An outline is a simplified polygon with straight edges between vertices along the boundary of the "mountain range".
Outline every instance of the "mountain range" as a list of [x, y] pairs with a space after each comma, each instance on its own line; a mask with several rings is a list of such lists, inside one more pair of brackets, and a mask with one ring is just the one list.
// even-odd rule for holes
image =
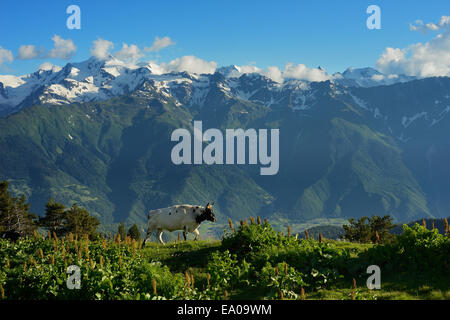
[[[416, 219], [448, 216], [450, 209], [450, 141], [448, 137], [450, 102], [450, 77], [417, 78], [402, 75], [387, 76], [371, 68], [356, 69], [350, 68], [342, 73], [334, 73], [328, 81], [316, 82], [286, 78], [282, 84], [258, 73], [244, 73], [236, 66], [218, 68], [214, 74], [196, 74], [185, 72], [162, 73], [152, 64], [130, 65], [111, 57], [105, 60], [92, 58], [80, 63], [69, 63], [62, 68], [48, 65], [31, 74], [21, 77], [0, 75], [0, 179], [8, 179], [14, 193], [25, 193], [31, 202], [33, 211], [41, 214], [50, 196], [68, 205], [74, 202], [84, 206], [106, 225], [122, 221], [143, 224], [148, 210], [178, 203], [204, 204], [214, 200], [221, 221], [259, 215], [263, 217], [280, 217], [294, 221], [306, 221], [318, 218], [343, 218], [390, 214], [398, 222]], [[176, 144], [169, 139], [176, 127], [192, 130], [193, 120], [202, 120], [204, 128], [278, 128], [280, 132], [280, 162], [278, 175], [260, 177], [258, 165], [173, 165], [170, 158], [171, 148]]]

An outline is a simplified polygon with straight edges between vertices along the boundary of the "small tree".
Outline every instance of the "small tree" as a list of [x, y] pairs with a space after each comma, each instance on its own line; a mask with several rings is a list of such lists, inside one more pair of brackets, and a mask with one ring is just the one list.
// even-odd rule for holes
[[86, 234], [90, 236], [91, 238], [95, 236], [96, 230], [100, 222], [97, 218], [90, 216], [89, 212], [85, 209], [73, 204], [71, 208], [66, 211], [66, 222], [63, 230], [67, 233], [71, 232], [72, 233], [79, 236], [79, 237]]
[[[392, 224], [392, 218], [388, 215], [381, 217], [372, 215], [372, 219], [364, 216], [357, 220], [353, 219], [354, 218], [349, 219], [349, 225], [343, 225], [345, 233], [343, 237], [348, 240], [351, 241], [366, 243], [370, 242], [377, 243], [378, 238], [382, 242], [390, 240], [393, 236], [389, 231], [396, 226]], [[377, 233], [379, 235], [377, 240]]]
[[353, 218], [349, 219], [349, 225], [343, 225], [345, 233], [343, 237], [349, 241], [362, 242], [369, 242], [371, 237], [371, 231], [368, 217], [364, 216], [357, 220]]
[[66, 217], [66, 209], [64, 205], [56, 202], [51, 198], [50, 199], [46, 206], [45, 216], [40, 218], [39, 221], [39, 225], [51, 232], [53, 232], [58, 236], [62, 236], [65, 232], [65, 225], [67, 224]]
[[119, 223], [117, 234], [121, 236], [120, 237], [122, 240], [126, 238], [126, 234], [124, 222], [120, 222], [120, 225]]
[[372, 219], [370, 219], [371, 236], [371, 240], [373, 243], [377, 243], [376, 234], [377, 232], [381, 242], [389, 241], [394, 237], [390, 232], [391, 229], [395, 227], [395, 226], [396, 225], [392, 224], [392, 219], [388, 214], [383, 217], [372, 215]]
[[137, 241], [139, 241], [141, 238], [139, 229], [137, 225], [136, 224], [132, 224], [134, 225], [128, 230], [128, 236], [129, 236], [133, 239]]
[[38, 217], [30, 212], [30, 204], [26, 203], [26, 199], [24, 195], [20, 197], [12, 197], [8, 189], [9, 185], [8, 181], [0, 181], [0, 233], [11, 234], [15, 234], [19, 236], [23, 236], [32, 235], [37, 228], [36, 221]]

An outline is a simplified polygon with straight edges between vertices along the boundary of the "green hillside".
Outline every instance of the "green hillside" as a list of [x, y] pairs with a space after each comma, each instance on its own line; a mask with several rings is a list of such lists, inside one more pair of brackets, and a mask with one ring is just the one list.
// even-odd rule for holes
[[[86, 208], [102, 222], [102, 230], [116, 230], [118, 222], [125, 221], [127, 225], [136, 223], [144, 230], [147, 210], [183, 203], [200, 204], [215, 201], [218, 220], [217, 226], [209, 228], [209, 235], [217, 234], [229, 217], [236, 221], [245, 216], [275, 217], [293, 224], [302, 224], [315, 219], [344, 219], [366, 215], [391, 215], [397, 221], [405, 221], [438, 215], [428, 181], [425, 185], [404, 150], [404, 146], [383, 130], [357, 106], [335, 96], [329, 82], [312, 84], [317, 96], [317, 107], [309, 111], [308, 116], [292, 111], [291, 107], [282, 103], [269, 108], [264, 105], [228, 97], [222, 91], [210, 91], [205, 106], [184, 106], [156, 91], [137, 91], [129, 95], [100, 102], [64, 105], [36, 105], [0, 119], [0, 148], [4, 151], [0, 159], [0, 179], [8, 179], [13, 193], [26, 195], [32, 205], [32, 211], [42, 215], [46, 203], [50, 197], [68, 206], [75, 202]], [[203, 120], [203, 128], [278, 128], [280, 132], [280, 163], [278, 175], [260, 176], [259, 165], [174, 165], [169, 156], [175, 143], [170, 140], [171, 132], [177, 128], [186, 128], [192, 131], [193, 120]]]

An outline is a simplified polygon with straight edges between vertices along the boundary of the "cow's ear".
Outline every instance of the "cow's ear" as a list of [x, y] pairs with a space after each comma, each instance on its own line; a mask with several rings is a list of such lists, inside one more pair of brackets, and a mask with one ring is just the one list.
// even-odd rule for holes
[[209, 201], [205, 207], [206, 209], [209, 205]]

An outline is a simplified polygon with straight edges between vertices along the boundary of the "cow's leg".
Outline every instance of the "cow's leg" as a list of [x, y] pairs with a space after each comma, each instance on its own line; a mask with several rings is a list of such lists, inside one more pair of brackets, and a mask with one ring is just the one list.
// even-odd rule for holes
[[199, 236], [199, 232], [198, 229], [196, 229], [192, 232], [195, 234], [195, 238], [194, 241], [198, 240]]
[[162, 234], [163, 230], [162, 229], [158, 229], [158, 238], [160, 243], [164, 245], [165, 245], [164, 241], [162, 239]]
[[187, 241], [187, 233], [186, 226], [184, 226], [183, 231], [184, 242], [185, 241]]
[[150, 237], [154, 230], [155, 229], [148, 228], [147, 234], [146, 235], [143, 241], [142, 246], [143, 247], [144, 247], [147, 241]]

